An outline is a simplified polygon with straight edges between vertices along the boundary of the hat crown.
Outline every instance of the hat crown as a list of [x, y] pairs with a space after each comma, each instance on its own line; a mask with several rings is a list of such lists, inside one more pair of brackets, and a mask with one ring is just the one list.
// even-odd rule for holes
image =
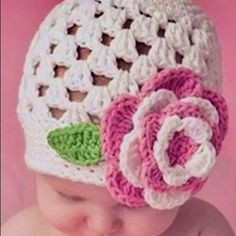
[[[42, 23], [32, 42], [27, 54], [20, 91], [18, 110], [19, 117], [26, 133], [27, 145], [26, 162], [30, 167], [39, 171], [99, 185], [104, 185], [103, 166], [98, 166], [95, 171], [88, 168], [78, 167], [60, 160], [50, 148], [46, 142], [47, 135], [51, 130], [66, 125], [83, 122], [98, 122], [114, 98], [122, 94], [137, 94], [143, 83], [159, 71], [165, 68], [176, 68], [184, 66], [191, 69], [201, 77], [204, 85], [212, 89], [219, 90], [221, 83], [221, 68], [219, 47], [214, 27], [205, 15], [189, 0], [71, 0], [66, 0], [55, 7]], [[38, 160], [37, 155], [44, 156], [47, 161]]]

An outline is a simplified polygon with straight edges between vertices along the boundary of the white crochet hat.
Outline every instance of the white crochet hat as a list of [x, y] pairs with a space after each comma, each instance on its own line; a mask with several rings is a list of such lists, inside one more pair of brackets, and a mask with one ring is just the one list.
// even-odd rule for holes
[[[106, 163], [103, 157], [99, 163], [85, 165], [74, 162], [60, 156], [50, 145], [48, 136], [51, 131], [79, 123], [95, 122], [103, 118], [104, 113], [118, 95], [126, 94], [135, 95], [147, 80], [158, 72], [166, 68], [177, 68], [182, 67], [189, 68], [200, 77], [204, 86], [210, 89], [219, 91], [221, 87], [221, 68], [219, 44], [212, 24], [199, 8], [189, 0], [65, 0], [53, 9], [41, 25], [33, 40], [27, 55], [20, 91], [18, 110], [19, 117], [25, 132], [26, 142], [26, 163], [32, 169], [38, 172], [72, 180], [100, 186], [106, 186], [105, 167]], [[152, 204], [153, 199], [148, 202], [156, 208], [170, 208], [180, 204], [180, 202], [168, 206]], [[63, 137], [56, 140], [66, 149]], [[99, 143], [90, 143], [95, 146]]]

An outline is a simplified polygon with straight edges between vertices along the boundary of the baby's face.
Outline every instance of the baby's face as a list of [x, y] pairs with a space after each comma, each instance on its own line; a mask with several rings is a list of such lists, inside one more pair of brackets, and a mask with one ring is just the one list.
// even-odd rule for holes
[[153, 209], [148, 206], [136, 208], [130, 208], [120, 204], [112, 198], [106, 188], [81, 183], [77, 183], [53, 177], [39, 175], [37, 178], [38, 200], [40, 209], [48, 222], [58, 230], [68, 236], [153, 236], [157, 236], [169, 228], [173, 222], [178, 212], [178, 208], [166, 211], [161, 211]]

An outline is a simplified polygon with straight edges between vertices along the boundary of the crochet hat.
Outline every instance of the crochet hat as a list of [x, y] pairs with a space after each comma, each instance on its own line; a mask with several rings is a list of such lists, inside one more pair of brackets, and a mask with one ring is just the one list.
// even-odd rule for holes
[[226, 104], [221, 94], [221, 70], [219, 46], [213, 25], [203, 13], [189, 0], [65, 0], [53, 9], [41, 25], [28, 51], [20, 91], [18, 113], [26, 136], [26, 163], [32, 169], [38, 172], [85, 183], [107, 187], [113, 197], [121, 203], [131, 207], [148, 205], [158, 209], [170, 209], [184, 203], [204, 185], [219, 153], [227, 128], [228, 117]]

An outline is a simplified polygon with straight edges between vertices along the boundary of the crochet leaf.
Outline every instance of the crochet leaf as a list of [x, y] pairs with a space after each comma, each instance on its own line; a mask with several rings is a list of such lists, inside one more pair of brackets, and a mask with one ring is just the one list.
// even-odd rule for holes
[[87, 166], [97, 164], [102, 160], [101, 152], [101, 148], [100, 133], [99, 126], [94, 124], [88, 123], [80, 123], [78, 124], [72, 125], [68, 127], [55, 129], [49, 133], [47, 137], [48, 143], [61, 157], [69, 162], [83, 166]]

